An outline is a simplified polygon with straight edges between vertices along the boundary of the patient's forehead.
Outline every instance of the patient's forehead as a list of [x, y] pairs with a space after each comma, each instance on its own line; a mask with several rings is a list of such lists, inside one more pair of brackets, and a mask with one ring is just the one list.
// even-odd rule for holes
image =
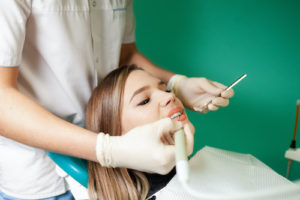
[[143, 70], [135, 70], [130, 73], [128, 78], [127, 79], [128, 84], [133, 83], [140, 83], [136, 86], [141, 86], [142, 83], [152, 83], [152, 82], [156, 83], [158, 80], [158, 79], [154, 77], [147, 72]]
[[136, 70], [132, 72], [131, 72], [128, 77], [125, 84], [124, 97], [125, 103], [128, 99], [129, 102], [129, 99], [134, 92], [138, 89], [145, 86], [156, 86], [159, 81], [159, 80], [148, 73], [142, 70]]
[[136, 70], [132, 72], [131, 72], [128, 78], [127, 79], [126, 84], [125, 84], [127, 88], [133, 90], [144, 86], [149, 85], [151, 86], [152, 84], [157, 85], [157, 84], [159, 81], [160, 80], [154, 77], [148, 73], [142, 70]]

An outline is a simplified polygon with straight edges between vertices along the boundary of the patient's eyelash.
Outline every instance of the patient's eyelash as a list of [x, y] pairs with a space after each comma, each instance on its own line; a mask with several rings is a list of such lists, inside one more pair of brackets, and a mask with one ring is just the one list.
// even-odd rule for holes
[[141, 106], [146, 104], [149, 103], [150, 99], [151, 98], [148, 98], [144, 100], [139, 103], [138, 106]]

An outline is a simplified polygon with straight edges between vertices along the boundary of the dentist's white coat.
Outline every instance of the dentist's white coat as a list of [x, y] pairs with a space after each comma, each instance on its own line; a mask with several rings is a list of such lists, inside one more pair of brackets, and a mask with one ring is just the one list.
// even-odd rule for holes
[[[20, 70], [18, 80], [18, 86], [21, 91], [57, 116], [75, 124], [84, 125], [85, 107], [92, 90], [97, 84], [98, 79], [103, 77], [119, 64], [120, 48], [122, 44], [134, 42], [134, 32], [135, 26], [131, 0], [0, 0], [0, 67], [12, 67], [19, 66]], [[68, 189], [64, 180], [56, 174], [54, 164], [43, 150], [30, 147], [0, 136], [0, 190], [8, 195], [19, 198], [33, 199], [50, 197], [64, 193]]]

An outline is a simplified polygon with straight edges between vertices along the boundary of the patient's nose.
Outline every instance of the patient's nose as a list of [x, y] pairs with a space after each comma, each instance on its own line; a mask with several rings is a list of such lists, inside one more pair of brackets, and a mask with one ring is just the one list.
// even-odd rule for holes
[[174, 93], [169, 93], [163, 92], [165, 93], [161, 95], [163, 95], [161, 99], [160, 106], [164, 107], [165, 106], [169, 105], [170, 103], [175, 102], [175, 97]]

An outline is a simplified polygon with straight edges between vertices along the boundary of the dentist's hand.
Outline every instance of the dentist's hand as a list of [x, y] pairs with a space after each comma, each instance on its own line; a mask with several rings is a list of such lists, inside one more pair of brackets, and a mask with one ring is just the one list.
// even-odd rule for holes
[[[152, 173], [166, 174], [175, 166], [175, 146], [162, 143], [162, 139], [174, 134], [175, 131], [183, 127], [181, 122], [171, 120], [169, 117], [156, 122], [138, 127], [131, 130], [122, 136], [109, 136], [108, 134], [98, 133], [96, 151], [98, 160], [102, 166], [113, 167], [124, 167]], [[192, 146], [191, 142], [188, 142], [187, 146]]]
[[169, 80], [168, 86], [183, 103], [188, 109], [204, 113], [216, 110], [220, 107], [224, 107], [229, 104], [229, 100], [234, 94], [232, 89], [225, 91], [227, 87], [222, 84], [217, 82], [211, 81], [205, 78], [188, 78], [184, 76], [180, 75], [175, 75]]

